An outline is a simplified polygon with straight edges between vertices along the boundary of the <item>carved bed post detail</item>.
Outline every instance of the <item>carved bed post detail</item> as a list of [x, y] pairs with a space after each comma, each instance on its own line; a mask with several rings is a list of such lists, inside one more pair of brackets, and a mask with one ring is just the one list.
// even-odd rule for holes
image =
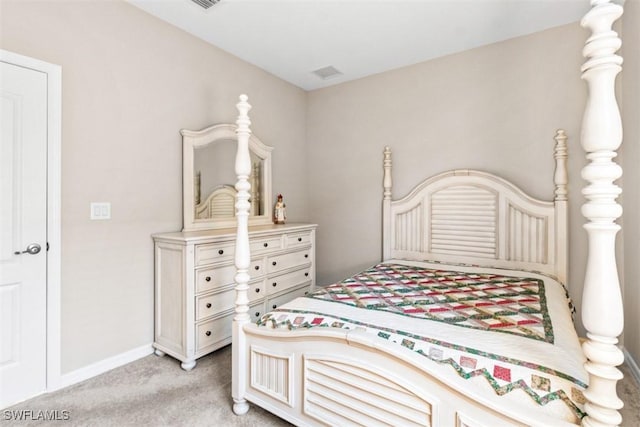
[[383, 182], [383, 223], [383, 260], [389, 259], [391, 255], [391, 230], [390, 230], [392, 219], [390, 219], [392, 191], [392, 179], [391, 170], [392, 166], [391, 151], [390, 147], [386, 146], [384, 150], [383, 171], [384, 169]]
[[233, 410], [237, 415], [245, 414], [249, 408], [248, 403], [244, 397], [248, 370], [244, 365], [247, 359], [244, 333], [242, 327], [250, 321], [248, 290], [250, 258], [248, 227], [250, 188], [249, 177], [251, 173], [251, 165], [249, 147], [249, 139], [251, 132], [249, 128], [250, 122], [248, 113], [251, 108], [246, 95], [241, 95], [240, 100], [236, 106], [239, 112], [237, 122], [237, 151], [235, 165], [237, 180], [235, 187], [237, 191], [236, 202], [236, 208], [237, 230], [235, 252], [235, 264], [237, 272], [235, 276], [236, 291], [235, 314], [233, 321], [232, 340], [232, 395], [234, 403]]
[[259, 185], [260, 175], [259, 177], [260, 170], [259, 165], [256, 161], [253, 166], [251, 177], [251, 215], [259, 215], [259, 208], [261, 202], [259, 192]]
[[557, 130], [555, 138], [556, 144], [554, 152], [554, 156], [556, 163], [556, 167], [554, 176], [555, 192], [555, 201], [566, 200], [568, 192], [567, 189], [568, 180], [567, 165], [567, 137], [564, 130], [560, 129]]
[[589, 386], [585, 393], [587, 415], [581, 423], [585, 426], [613, 426], [621, 424], [621, 417], [618, 411], [623, 405], [616, 393], [616, 383], [624, 375], [615, 367], [624, 362], [623, 352], [617, 347], [618, 337], [623, 332], [623, 308], [615, 255], [615, 244], [616, 234], [621, 227], [614, 222], [622, 215], [622, 207], [615, 201], [622, 190], [613, 182], [622, 176], [622, 170], [613, 160], [622, 141], [622, 129], [620, 113], [615, 96], [615, 77], [621, 70], [622, 58], [615, 53], [621, 47], [621, 40], [612, 29], [612, 23], [622, 15], [622, 7], [607, 0], [591, 0], [592, 9], [584, 16], [581, 25], [590, 29], [592, 33], [583, 50], [586, 61], [582, 67], [582, 77], [588, 84], [588, 98], [583, 120], [581, 142], [589, 162], [582, 172], [582, 176], [589, 183], [582, 191], [587, 200], [581, 211], [588, 221], [584, 226], [588, 234], [589, 247], [582, 305], [582, 319], [588, 335], [582, 347], [588, 360], [585, 367], [589, 375]]
[[555, 138], [556, 143], [554, 151], [554, 156], [556, 164], [554, 177], [555, 191], [555, 196], [554, 200], [556, 217], [555, 222], [558, 229], [555, 234], [556, 237], [555, 246], [557, 260], [556, 264], [557, 268], [556, 275], [559, 281], [568, 286], [568, 237], [567, 218], [568, 212], [567, 201], [568, 197], [567, 146], [567, 137], [564, 130], [558, 129]]

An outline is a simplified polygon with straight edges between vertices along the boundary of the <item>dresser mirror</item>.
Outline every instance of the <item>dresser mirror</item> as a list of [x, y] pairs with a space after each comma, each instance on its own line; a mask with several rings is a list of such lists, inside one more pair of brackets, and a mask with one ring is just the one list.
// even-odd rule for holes
[[[235, 167], [235, 159], [237, 147], [236, 124], [220, 124], [198, 131], [182, 130], [183, 142], [183, 231], [227, 228], [236, 226], [235, 215], [236, 178]], [[270, 206], [271, 200], [271, 152], [273, 148], [264, 144], [252, 134], [249, 141], [252, 169], [250, 177], [251, 189], [249, 225], [271, 224]]]

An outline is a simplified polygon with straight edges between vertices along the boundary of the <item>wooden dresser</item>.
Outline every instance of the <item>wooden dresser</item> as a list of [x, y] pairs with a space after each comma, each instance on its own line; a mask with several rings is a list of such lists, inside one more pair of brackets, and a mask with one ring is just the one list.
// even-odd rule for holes
[[[168, 354], [181, 361], [183, 370], [191, 370], [196, 364], [196, 359], [230, 343], [235, 296], [234, 283], [235, 270], [234, 257], [236, 229], [226, 229], [164, 233], [152, 235], [155, 245], [155, 331], [154, 346], [158, 355]], [[250, 305], [250, 314], [254, 322], [268, 311], [296, 297], [306, 294], [315, 288], [315, 224], [292, 224], [255, 226], [249, 228], [251, 256]]]

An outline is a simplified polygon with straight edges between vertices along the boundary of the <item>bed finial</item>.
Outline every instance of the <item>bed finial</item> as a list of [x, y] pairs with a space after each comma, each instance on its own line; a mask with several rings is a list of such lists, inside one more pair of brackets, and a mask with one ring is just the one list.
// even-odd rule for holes
[[389, 259], [391, 254], [390, 238], [391, 228], [391, 209], [392, 187], [392, 173], [391, 175], [392, 165], [391, 150], [389, 146], [385, 146], [383, 154], [384, 155], [383, 160], [383, 213], [382, 211], [383, 219], [383, 248], [382, 259], [385, 260]]
[[[237, 146], [235, 169], [237, 180], [235, 187], [237, 191], [235, 208], [236, 212], [237, 228], [235, 252], [235, 264], [236, 268], [235, 283], [236, 295], [232, 334], [232, 360], [237, 361], [246, 360], [245, 349], [243, 326], [250, 322], [249, 309], [248, 286], [249, 279], [250, 253], [248, 227], [250, 188], [249, 177], [251, 173], [251, 165], [249, 147], [249, 138], [251, 133], [248, 113], [251, 108], [247, 96], [243, 94], [236, 105], [239, 115], [236, 122]], [[244, 389], [246, 382], [246, 369], [235, 362], [232, 366], [232, 396], [234, 401], [233, 410], [238, 416], [247, 412], [249, 408], [248, 403], [244, 397]]]
[[565, 131], [559, 128], [556, 133], [555, 139], [556, 143], [554, 152], [554, 156], [556, 163], [556, 167], [554, 176], [555, 190], [555, 200], [558, 201], [562, 200], [563, 201], [567, 200], [567, 196], [568, 192], [567, 187], [568, 182], [567, 161], [567, 137]]
[[[582, 191], [587, 200], [581, 211], [588, 221], [584, 226], [587, 231], [589, 245], [582, 305], [582, 319], [587, 332], [587, 338], [582, 347], [588, 360], [584, 366], [589, 375], [589, 386], [585, 392], [587, 416], [582, 419], [583, 426], [618, 426], [622, 420], [619, 410], [624, 405], [616, 393], [616, 383], [624, 375], [615, 367], [624, 362], [623, 352], [617, 347], [618, 337], [623, 332], [623, 308], [615, 255], [615, 238], [620, 227], [615, 221], [622, 215], [622, 207], [615, 201], [622, 190], [613, 182], [621, 177], [622, 170], [613, 160], [622, 141], [622, 127], [620, 114], [615, 95], [615, 77], [621, 70], [622, 58], [615, 53], [621, 47], [621, 40], [612, 29], [613, 22], [622, 15], [623, 7], [606, 0], [591, 0], [592, 7], [580, 23], [593, 31], [583, 50], [586, 61], [582, 67], [582, 77], [588, 84], [588, 98], [583, 120], [581, 142], [589, 162], [582, 170], [582, 176], [589, 183]], [[607, 309], [607, 316], [601, 316], [603, 307]]]
[[384, 157], [383, 164], [384, 172], [383, 185], [384, 189], [383, 198], [386, 199], [391, 199], [392, 193], [392, 180], [391, 171], [392, 163], [391, 154], [391, 150], [389, 146], [386, 146], [384, 150]]

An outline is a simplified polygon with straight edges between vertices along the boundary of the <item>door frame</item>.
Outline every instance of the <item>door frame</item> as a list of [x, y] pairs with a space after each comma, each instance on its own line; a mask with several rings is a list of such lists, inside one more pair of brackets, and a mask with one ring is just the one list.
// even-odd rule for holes
[[47, 239], [48, 249], [46, 253], [47, 262], [46, 287], [46, 303], [47, 309], [46, 324], [46, 391], [56, 390], [61, 387], [61, 167], [62, 115], [62, 70], [61, 66], [53, 64], [5, 50], [0, 49], [0, 61], [41, 72], [47, 74]]

